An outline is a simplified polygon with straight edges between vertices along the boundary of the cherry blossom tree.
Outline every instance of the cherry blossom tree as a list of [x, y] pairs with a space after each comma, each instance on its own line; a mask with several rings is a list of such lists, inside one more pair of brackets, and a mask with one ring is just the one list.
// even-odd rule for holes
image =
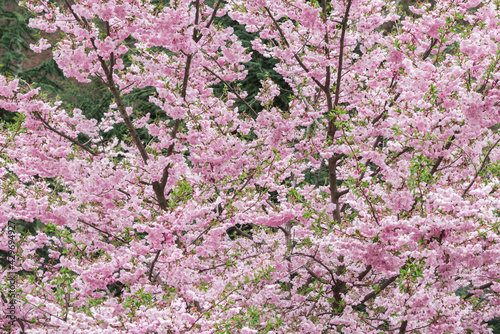
[[[61, 103], [16, 78], [0, 76], [0, 107], [15, 113], [17, 121], [3, 124], [0, 137], [2, 250], [8, 250], [8, 222], [27, 221], [33, 230], [14, 235], [18, 298], [14, 320], [2, 318], [2, 329], [18, 333], [491, 333], [487, 321], [500, 316], [499, 162], [500, 158], [499, 111], [500, 1], [446, 0], [415, 4], [407, 11], [397, 3], [384, 0], [204, 0], [171, 0], [166, 4], [144, 0], [67, 0], [63, 3], [29, 0], [23, 4], [35, 14], [31, 27], [60, 36], [55, 46], [43, 38], [31, 48], [37, 52], [52, 47], [53, 57], [66, 76], [83, 83], [96, 76], [106, 84], [114, 99], [103, 119], [87, 119], [81, 109], [64, 110]], [[289, 92], [268, 77], [255, 97], [240, 88], [252, 51], [277, 60], [275, 69], [287, 83]], [[134, 89], [154, 87], [150, 100], [162, 110], [154, 118], [123, 101]], [[219, 25], [219, 18], [227, 15], [255, 36], [249, 51], [230, 28]], [[124, 139], [105, 135], [123, 122], [128, 131]], [[289, 105], [280, 108], [274, 101], [279, 94], [288, 94]], [[252, 101], [260, 101], [263, 110], [254, 110]], [[6, 289], [6, 271], [2, 272], [2, 291]], [[222, 94], [214, 94], [215, 85], [224, 86]], [[2, 306], [8, 302], [2, 292]]]

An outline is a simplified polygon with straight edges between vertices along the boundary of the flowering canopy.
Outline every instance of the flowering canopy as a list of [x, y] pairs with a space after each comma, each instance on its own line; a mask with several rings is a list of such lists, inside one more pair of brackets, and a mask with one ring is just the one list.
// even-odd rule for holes
[[[3, 318], [1, 326], [16, 332], [43, 333], [489, 333], [487, 321], [500, 315], [499, 161], [500, 157], [499, 113], [500, 7], [499, 1], [443, 0], [406, 9], [386, 0], [232, 0], [228, 1], [170, 0], [167, 6], [147, 0], [67, 0], [62, 5], [44, 0], [28, 0], [23, 4], [37, 15], [30, 26], [59, 36], [53, 47], [42, 37], [32, 50], [53, 49], [53, 57], [66, 76], [87, 83], [94, 76], [104, 81], [115, 99], [104, 119], [87, 119], [81, 109], [68, 110], [17, 79], [0, 76], [0, 107], [18, 114], [15, 123], [3, 124], [0, 139], [2, 185], [0, 199], [1, 248], [8, 250], [7, 221], [27, 221], [34, 232], [15, 234], [18, 299], [14, 324]], [[268, 77], [257, 96], [249, 96], [237, 84], [246, 77], [250, 51], [278, 61], [274, 69], [285, 79], [289, 92]], [[124, 97], [135, 89], [155, 87], [150, 99], [163, 113], [154, 117], [125, 104]], [[217, 23], [226, 14], [255, 36], [248, 51], [231, 28]], [[128, 131], [124, 139], [109, 135], [118, 123], [124, 123]], [[283, 93], [289, 95], [287, 107], [277, 106], [274, 98]], [[255, 110], [249, 100], [259, 101], [263, 110]], [[221, 95], [213, 92], [216, 84], [225, 86]]]

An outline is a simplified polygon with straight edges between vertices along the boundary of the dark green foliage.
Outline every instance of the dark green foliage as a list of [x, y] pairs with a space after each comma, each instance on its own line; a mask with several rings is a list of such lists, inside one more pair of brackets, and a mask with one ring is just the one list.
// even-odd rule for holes
[[[22, 62], [28, 58], [22, 52], [28, 50], [30, 42], [34, 40], [33, 35], [34, 31], [28, 25], [29, 17], [27, 13], [16, 6], [16, 2], [11, 0], [0, 0], [0, 50], [1, 54], [0, 65], [0, 74], [18, 74], [22, 68]], [[13, 11], [4, 9], [8, 6], [17, 8]]]
[[312, 168], [308, 168], [304, 173], [304, 178], [305, 182], [309, 184], [313, 184], [317, 186], [327, 186], [328, 184], [328, 171], [327, 166], [325, 163], [321, 163], [321, 168], [317, 170], [313, 170]]
[[[234, 33], [242, 43], [243, 46], [250, 52], [252, 52], [251, 60], [244, 65], [248, 71], [248, 76], [243, 80], [234, 82], [233, 87], [238, 87], [243, 91], [247, 92], [248, 96], [245, 100], [257, 113], [263, 109], [259, 102], [253, 98], [259, 91], [262, 87], [261, 82], [267, 78], [273, 80], [280, 88], [280, 95], [274, 99], [274, 106], [283, 110], [288, 110], [289, 98], [292, 91], [291, 87], [286, 83], [281, 75], [274, 70], [274, 66], [280, 61], [273, 59], [267, 58], [252, 49], [252, 41], [257, 35], [257, 33], [251, 33], [247, 32], [244, 26], [239, 24], [227, 15], [214, 20], [215, 24], [220, 24], [223, 28], [230, 27], [234, 28]], [[217, 96], [221, 96], [224, 91], [224, 84], [220, 83], [214, 86], [214, 91]], [[241, 112], [250, 114], [248, 109], [241, 101], [237, 101], [236, 104]]]
[[[29, 64], [29, 58], [25, 55], [29, 49], [29, 43], [36, 43], [36, 31], [28, 26], [29, 20], [31, 16], [28, 11], [18, 6], [16, 0], [0, 0], [0, 75], [17, 76], [22, 80], [37, 87], [41, 87], [45, 91], [49, 93], [56, 93], [60, 88], [52, 79], [58, 77], [63, 77], [63, 74], [53, 59], [47, 61], [36, 67], [27, 69], [23, 69], [23, 63], [27, 61]], [[6, 122], [14, 122], [14, 117], [13, 113], [4, 109], [0, 108], [0, 119]]]
[[239, 229], [248, 235], [252, 236], [252, 232], [253, 226], [250, 224], [235, 224], [235, 226], [231, 227], [226, 230], [226, 232], [231, 239], [233, 240], [237, 238], [237, 236], [241, 236], [241, 233], [237, 230]]
[[490, 327], [491, 328], [493, 329], [493, 333], [496, 334], [500, 334], [500, 318], [495, 318], [487, 322]]
[[63, 73], [54, 60], [51, 59], [45, 62], [44, 62], [38, 66], [22, 71], [19, 75], [23, 80], [38, 87], [40, 87], [45, 91], [53, 93], [58, 93], [61, 89], [60, 85], [55, 82], [49, 77], [56, 77], [63, 78]]
[[36, 219], [32, 222], [29, 222], [22, 220], [13, 219], [10, 221], [15, 223], [15, 228], [16, 232], [21, 234], [24, 235], [29, 235], [36, 236], [38, 230], [46, 226], [40, 220]]
[[64, 102], [64, 108], [70, 110], [74, 108], [81, 109], [83, 114], [89, 119], [95, 119], [100, 121], [108, 110], [109, 106], [112, 102], [113, 98], [107, 87], [101, 80], [93, 77], [91, 83], [85, 84], [79, 83], [73, 80], [61, 80], [59, 83], [62, 89], [58, 93], [58, 98]]
[[9, 256], [10, 255], [8, 251], [2, 250], [0, 248], [0, 266], [3, 270], [7, 270], [5, 269], [10, 266], [10, 263], [8, 258]]
[[[28, 222], [23, 220], [11, 219], [9, 224], [14, 224], [14, 228], [16, 232], [24, 236], [36, 236], [38, 231], [38, 230], [42, 230], [45, 226], [40, 220], [36, 219], [32, 222]], [[5, 270], [10, 266], [9, 255], [14, 255], [15, 259], [17, 249], [14, 249], [12, 254], [4, 250], [0, 250], [0, 269]], [[51, 260], [48, 253], [48, 247], [46, 246], [36, 250], [37, 255], [41, 256], [47, 261]], [[15, 273], [20, 276], [32, 275], [32, 272], [22, 269]], [[4, 228], [7, 229], [7, 227]]]
[[[36, 86], [46, 88], [53, 92], [60, 88], [48, 77], [63, 77], [63, 73], [52, 59], [36, 67], [24, 70], [23, 65], [24, 60], [29, 62], [29, 58], [25, 54], [29, 49], [29, 43], [35, 43], [38, 37], [37, 31], [28, 26], [29, 20], [31, 16], [28, 11], [18, 6], [16, 1], [12, 0], [0, 0], [0, 74], [7, 75], [16, 75], [25, 81]], [[5, 9], [10, 7], [12, 10]]]
[[115, 297], [120, 297], [123, 293], [123, 289], [125, 286], [126, 285], [119, 281], [117, 281], [113, 283], [107, 285], [107, 288], [111, 294]]

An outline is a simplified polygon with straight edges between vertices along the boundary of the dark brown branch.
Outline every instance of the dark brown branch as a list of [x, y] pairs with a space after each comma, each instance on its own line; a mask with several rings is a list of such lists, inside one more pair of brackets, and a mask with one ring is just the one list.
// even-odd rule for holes
[[[387, 111], [386, 107], [387, 105], [387, 100], [384, 105], [384, 108], [382, 113], [377, 116], [372, 120], [372, 124], [374, 125], [375, 124], [381, 119], [382, 119]], [[400, 96], [402, 94], [398, 93], [394, 96], [394, 97], [393, 101], [390, 102], [389, 107], [392, 107], [397, 100]]]
[[44, 127], [53, 132], [66, 139], [75, 145], [76, 145], [89, 153], [94, 156], [97, 156], [98, 154], [76, 140], [72, 138], [57, 130], [51, 126], [37, 113], [38, 114], [36, 114], [41, 121], [43, 123]]
[[235, 225], [233, 227], [238, 233], [239, 234], [242, 236], [251, 240], [253, 240], [253, 237], [247, 233], [245, 232]]
[[[160, 181], [160, 188], [164, 191], [166, 184], [168, 180], [169, 172], [169, 170], [171, 166], [170, 162], [165, 168], [164, 168], [162, 177]], [[168, 154], [167, 156], [169, 156]]]
[[220, 5], [222, 2], [222, 0], [219, 0], [216, 4], [214, 8], [211, 16], [209, 21], [206, 26], [206, 28], [209, 28], [213, 21], [215, 17]]
[[[196, 11], [195, 14], [195, 23], [193, 24], [197, 25], [199, 24], [200, 8], [200, 2], [201, 1], [197, 0], [195, 2]], [[202, 37], [202, 35], [197, 28], [194, 28], [193, 31], [192, 39], [197, 43]]]
[[[136, 130], [127, 113], [119, 91], [116, 86], [113, 76], [113, 62], [111, 62], [109, 68], [104, 59], [98, 55], [98, 59], [105, 74], [107, 81], [106, 83], [112, 94], [116, 103], [121, 116], [125, 123], [131, 135], [135, 145], [139, 151], [144, 163], [147, 164], [149, 156]], [[165, 210], [169, 207], [164, 194], [164, 189], [159, 182], [153, 182], [153, 188], [157, 197], [159, 206], [164, 210]], [[183, 85], [181, 94], [184, 99], [186, 95], [187, 83], [192, 56], [193, 55], [188, 55], [184, 76]], [[80, 23], [89, 28], [90, 26], [85, 18], [81, 18], [74, 12], [69, 3], [68, 0], [65, 0], [66, 5], [76, 20]], [[168, 170], [167, 168], [163, 170], [162, 183], [166, 184], [166, 178], [168, 178]], [[177, 120], [172, 133], [174, 138], [178, 130]], [[95, 38], [90, 38], [91, 43], [96, 51]], [[173, 144], [169, 147], [169, 151], [173, 151]]]
[[[375, 208], [374, 208], [372, 203], [368, 197], [364, 192], [364, 189], [362, 188], [361, 187], [360, 192], [365, 199], [368, 204], [369, 204], [370, 208], [370, 210], [374, 219], [378, 226], [379, 225], [380, 227], [380, 223], [376, 214]], [[359, 183], [355, 184], [358, 185], [359, 185]]]
[[[140, 153], [145, 164], [146, 164], [149, 157], [130, 119], [127, 114], [125, 106], [118, 91], [114, 82], [112, 63], [110, 68], [108, 67], [104, 59], [99, 55], [97, 55], [98, 59], [105, 74], [107, 80], [107, 84], [114, 98], [119, 110], [120, 114], [124, 121], [128, 129], [132, 136], [134, 142]], [[87, 27], [91, 27], [85, 19], [81, 19], [73, 10], [71, 6], [67, 0], [65, 0], [66, 4], [68, 8], [77, 21]], [[96, 51], [98, 50], [95, 44], [95, 38], [90, 38], [91, 43]]]
[[[439, 169], [438, 169], [443, 160], [443, 156], [441, 156], [436, 159], [434, 164], [430, 172], [430, 174], [431, 176], [435, 174]], [[409, 215], [415, 209], [419, 198], [417, 198], [419, 197], [415, 198], [411, 208], [407, 212]], [[452, 142], [455, 138], [455, 135], [453, 135], [445, 145], [444, 148], [446, 150], [450, 148], [452, 144]]]
[[335, 208], [333, 214], [335, 221], [340, 222], [341, 217], [340, 214], [339, 205], [339, 201], [337, 181], [337, 175], [336, 170], [337, 164], [335, 160], [332, 157], [328, 159], [328, 167], [329, 181], [330, 197], [331, 201], [335, 206]]
[[190, 72], [191, 65], [193, 56], [192, 54], [188, 55], [187, 56], [186, 63], [185, 65], [183, 81], [182, 85], [181, 98], [185, 100], [187, 92], [187, 88]]
[[490, 154], [500, 141], [500, 138], [499, 138], [489, 150], [484, 158], [480, 168], [476, 172], [473, 179], [466, 189], [464, 191], [462, 195], [462, 197], [464, 197], [470, 189], [475, 182], [477, 178], [482, 171], [485, 167]]
[[[98, 54], [97, 56], [106, 77], [107, 81], [106, 83], [114, 98], [121, 116], [124, 121], [141, 156], [144, 164], [148, 164], [149, 156], [136, 130], [127, 113], [126, 108], [121, 98], [120, 93], [114, 81], [113, 74], [113, 68], [114, 62], [111, 60], [109, 68], [104, 59]], [[169, 164], [163, 171], [161, 183], [157, 181], [153, 182], [153, 188], [159, 205], [162, 210], [168, 210], [168, 203], [165, 197], [164, 190], [168, 177]], [[192, 59], [193, 55], [188, 55], [186, 60], [181, 97], [185, 100], [190, 69]], [[85, 18], [81, 18], [75, 13], [67, 0], [65, 0], [67, 6], [72, 14], [79, 23], [83, 22], [86, 27], [91, 28]], [[162, 250], [158, 250], [155, 258], [151, 265], [150, 271], [148, 276], [151, 281], [154, 266]], [[180, 120], [176, 120], [171, 136], [175, 138], [180, 125]], [[174, 236], [177, 236], [176, 244], [180, 249], [181, 243], [178, 234], [174, 231]], [[98, 50], [95, 44], [95, 38], [90, 38], [91, 43], [96, 52]], [[172, 155], [174, 144], [172, 143], [168, 150], [170, 155]], [[195, 38], [196, 29], [192, 37]], [[198, 13], [197, 11], [196, 22], [198, 19]], [[197, 0], [198, 5], [200, 0]]]
[[[214, 8], [211, 16], [207, 24], [206, 23], [206, 28], [209, 28], [211, 24], [212, 24], [220, 5], [222, 1], [223, 0], [219, 0], [216, 4]], [[195, 43], [199, 42], [203, 36], [203, 35], [198, 29], [194, 29], [193, 32], [192, 38]], [[199, 25], [200, 5], [199, 0], [196, 0], [195, 7], [196, 5], [195, 24], [195, 25]]]
[[369, 300], [374, 298], [381, 292], [395, 281], [401, 275], [397, 275], [388, 279], [382, 284], [380, 285], [379, 289], [373, 291], [366, 295], [361, 302], [361, 305]]
[[337, 200], [342, 196], [346, 194], [351, 190], [348, 189], [344, 189], [346, 190], [338, 191], [334, 194], [334, 197], [335, 201], [339, 201]]
[[406, 321], [403, 321], [400, 327], [399, 334], [404, 334], [406, 333], [406, 329], [408, 324], [408, 321], [404, 320]]
[[[195, 3], [196, 10], [195, 15], [195, 25], [198, 25], [199, 23], [200, 7], [200, 1], [198, 0], [196, 0]], [[196, 36], [193, 36], [193, 40], [194, 38]]]
[[329, 273], [332, 279], [332, 282], [335, 282], [335, 277], [333, 272], [327, 266], [317, 259], [316, 260], [315, 256], [310, 255], [303, 253], [297, 252], [292, 254], [291, 253], [290, 257], [294, 255], [299, 255], [311, 258], [313, 260], [319, 264], [326, 269]]
[[[443, 156], [441, 156], [436, 159], [435, 163], [432, 168], [430, 172], [431, 175], [435, 174], [437, 172], [438, 168], [441, 163], [443, 159]], [[452, 142], [455, 138], [454, 134], [446, 144], [445, 143], [444, 149], [447, 150], [451, 147], [452, 143]]]
[[[325, 81], [325, 87], [324, 91], [326, 96], [328, 112], [331, 112], [337, 106], [332, 104], [331, 89], [331, 67], [329, 63], [325, 68], [326, 72]], [[328, 48], [329, 40], [329, 36], [327, 30], [324, 37], [325, 43], [324, 51], [328, 59], [330, 59], [330, 53]], [[340, 56], [338, 71], [338, 76], [341, 76], [342, 63], [343, 51], [343, 40], [341, 36], [340, 45], [341, 45]], [[327, 19], [327, 7], [326, 0], [322, 0], [322, 4], [323, 24], [325, 24]], [[339, 83], [339, 79], [337, 76], [337, 83]], [[334, 137], [334, 133], [331, 136], [332, 139]], [[342, 30], [345, 32], [345, 29]]]
[[186, 332], [190, 332], [196, 325], [198, 321], [202, 318], [204, 314], [209, 312], [223, 302], [228, 298], [230, 297], [233, 292], [237, 290], [237, 288], [236, 288], [227, 293], [227, 294], [223, 299], [208, 308], [209, 309], [199, 311], [200, 314], [196, 320], [192, 323], [191, 327], [188, 328]]
[[[335, 300], [332, 304], [332, 306], [335, 310], [339, 310], [341, 308], [343, 296], [342, 295], [346, 293], [347, 289], [347, 284], [343, 281], [339, 279], [339, 280], [336, 281], [334, 286], [332, 290], [334, 299]], [[345, 270], [345, 267], [346, 266], [342, 265], [337, 268], [336, 273], [339, 277]], [[343, 256], [339, 256], [339, 260], [343, 260]]]
[[[157, 181], [153, 182], [153, 188], [158, 199], [158, 203], [163, 210], [167, 210], [168, 204], [164, 193], [166, 184], [168, 180], [169, 175], [169, 171], [171, 164], [169, 163], [163, 170], [162, 176], [159, 182]], [[181, 97], [185, 100], [187, 93], [187, 88], [189, 77], [192, 60], [193, 55], [188, 55], [186, 61], [184, 72], [183, 82], [181, 94]], [[181, 122], [180, 119], [177, 119], [174, 124], [171, 134], [171, 138], [175, 139], [179, 130]], [[167, 157], [171, 156], [175, 145], [172, 143], [167, 150]]]
[[256, 116], [258, 115], [256, 111], [243, 99], [231, 85], [214, 72], [205, 66], [202, 67], [209, 72], [221, 81], [224, 85], [230, 89], [232, 93], [236, 95], [239, 100]]
[[128, 244], [129, 242], [125, 240], [120, 237], [115, 236], [110, 233], [99, 228], [92, 224], [86, 222], [82, 219], [80, 218], [77, 220], [84, 224], [95, 229], [100, 232], [105, 234], [111, 237], [115, 238], [123, 243]]
[[64, 321], [67, 322], [68, 315], [69, 311], [70, 293], [66, 293], [65, 296], [65, 308]]
[[210, 223], [208, 227], [193, 240], [190, 244], [191, 245], [195, 244], [204, 234], [208, 233], [210, 229], [214, 226], [216, 221], [214, 221]]
[[438, 40], [432, 37], [431, 42], [427, 50], [426, 50], [422, 56], [422, 60], [426, 60], [430, 55], [433, 47], [437, 44]]
[[[152, 276], [154, 268], [155, 265], [158, 260], [159, 257], [161, 252], [161, 249], [159, 249], [156, 253], [155, 257], [152, 262], [150, 266], [150, 270], [148, 276], [149, 280], [152, 281]], [[156, 277], [155, 278], [156, 280]]]
[[[476, 288], [476, 289], [481, 290], [487, 289], [488, 288], [492, 286], [494, 284], [491, 282], [489, 283], [487, 283]], [[475, 294], [473, 293], [467, 293], [465, 297], [462, 299], [466, 300], [473, 296]]]
[[352, 1], [353, 0], [349, 0], [347, 4], [344, 16], [342, 23], [342, 28], [340, 40], [339, 61], [338, 67], [337, 74], [336, 88], [335, 93], [334, 108], [336, 108], [339, 102], [340, 91], [342, 72], [343, 61], [344, 55], [344, 50], [345, 46], [344, 44], [345, 36], [347, 25], [348, 17]]
[[149, 156], [130, 118], [127, 113], [125, 105], [122, 100], [120, 94], [117, 89], [113, 78], [113, 73], [110, 71], [105, 62], [100, 56], [98, 56], [102, 66], [106, 74], [108, 86], [114, 98], [121, 116], [125, 123], [131, 135], [135, 145], [139, 151], [142, 158], [146, 165], [149, 158]]
[[328, 284], [328, 282], [327, 282], [316, 274], [314, 271], [307, 267], [305, 267], [305, 268], [310, 275], [315, 279], [320, 282], [324, 284]]
[[[397, 154], [391, 159], [389, 163], [391, 163], [393, 162], [399, 157], [405, 153], [411, 150], [413, 148], [409, 147], [405, 147], [402, 151]], [[381, 171], [381, 167], [378, 167], [371, 175], [370, 173], [370, 177], [372, 177], [376, 175]], [[362, 177], [361, 177], [357, 180], [362, 180]], [[364, 176], [364, 172], [363, 171], [362, 176]]]
[[[345, 47], [344, 43], [349, 13], [352, 1], [349, 0], [346, 7], [342, 24], [342, 28], [340, 40], [339, 61], [337, 72], [337, 77], [333, 105], [330, 90], [329, 83], [330, 66], [327, 67], [327, 82], [324, 90], [326, 95], [328, 112], [330, 113], [336, 109], [339, 103], [341, 82], [342, 74], [342, 70]], [[341, 196], [347, 193], [347, 191], [338, 192], [337, 179], [336, 173], [337, 161], [334, 156], [328, 159], [329, 183], [331, 201], [335, 206], [333, 217], [335, 221], [340, 222], [341, 216], [339, 200]], [[336, 121], [335, 117], [329, 120], [328, 125], [328, 137], [333, 141], [337, 130]], [[324, 15], [326, 16], [326, 2], [324, 1], [323, 6]]]
[[371, 265], [368, 265], [365, 270], [358, 275], [358, 279], [359, 281], [363, 280], [366, 275], [371, 271], [372, 267]]

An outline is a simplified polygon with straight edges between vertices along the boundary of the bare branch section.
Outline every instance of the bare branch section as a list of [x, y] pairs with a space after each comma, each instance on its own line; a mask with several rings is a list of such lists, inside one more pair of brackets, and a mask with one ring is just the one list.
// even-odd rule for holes
[[158, 260], [159, 256], [160, 256], [161, 250], [158, 250], [156, 253], [155, 257], [152, 262], [150, 266], [150, 271], [149, 269], [148, 278], [151, 282], [152, 281], [152, 277], [155, 265]]
[[374, 298], [386, 288], [394, 282], [400, 275], [396, 275], [388, 279], [383, 283], [380, 285], [378, 289], [371, 292], [365, 296], [361, 302], [361, 304], [362, 304]]
[[349, 13], [352, 2], [352, 0], [349, 0], [346, 7], [342, 24], [342, 28], [340, 40], [339, 61], [337, 73], [336, 89], [335, 92], [334, 108], [338, 107], [339, 100], [341, 83], [342, 73], [343, 62], [345, 49], [345, 36], [347, 25]]
[[372, 269], [372, 265], [368, 265], [364, 271], [359, 274], [358, 279], [360, 281], [362, 281], [371, 270]]
[[[476, 288], [478, 290], [483, 290], [488, 288], [492, 286], [494, 284], [491, 282], [489, 283], [487, 283]], [[470, 292], [466, 294], [463, 299], [466, 300], [472, 297], [475, 294]]]
[[328, 284], [328, 282], [323, 279], [314, 272], [313, 270], [306, 266], [305, 268], [310, 275], [315, 279], [320, 282], [324, 284]]
[[434, 46], [437, 44], [438, 40], [432, 37], [431, 42], [428, 48], [424, 53], [422, 56], [422, 60], [426, 60], [430, 55]]
[[[431, 175], [433, 175], [438, 171], [438, 167], [439, 167], [443, 159], [443, 156], [441, 156], [436, 159], [435, 163], [432, 168], [430, 172]], [[445, 143], [444, 150], [448, 150], [451, 147], [452, 143], [452, 142], [455, 138], [454, 134], [446, 144]]]
[[[126, 111], [126, 108], [122, 100], [119, 92], [114, 81], [113, 74], [113, 63], [108, 67], [106, 62], [98, 53], [97, 57], [105, 74], [107, 81], [106, 83], [112, 94], [114, 98], [121, 116], [123, 119], [133, 139], [135, 145], [139, 151], [144, 162], [146, 165], [149, 157], [141, 140]], [[65, 0], [66, 5], [76, 21], [83, 25], [84, 28], [90, 29], [90, 25], [85, 18], [80, 18], [73, 10], [71, 5], [68, 0]], [[91, 36], [90, 40], [93, 47], [97, 52], [98, 50], [95, 44], [95, 38]]]
[[404, 320], [406, 321], [403, 321], [400, 327], [399, 334], [404, 334], [406, 333], [406, 329], [408, 324], [408, 321]]
[[209, 28], [213, 22], [214, 19], [220, 6], [222, 2], [222, 0], [219, 0], [216, 4], [214, 8], [211, 16], [209, 21], [208, 22], [206, 26], [206, 28]]

